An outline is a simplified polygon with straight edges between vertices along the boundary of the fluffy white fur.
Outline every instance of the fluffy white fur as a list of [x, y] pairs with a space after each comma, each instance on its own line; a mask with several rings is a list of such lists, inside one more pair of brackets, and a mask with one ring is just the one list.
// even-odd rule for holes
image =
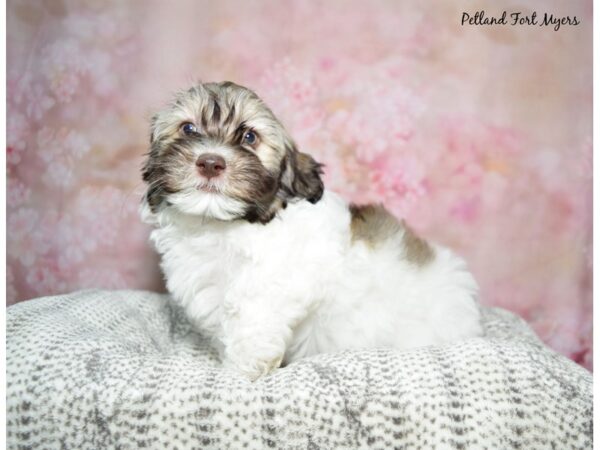
[[312, 204], [305, 200], [290, 204], [266, 225], [239, 220], [223, 221], [181, 212], [189, 205], [195, 212], [211, 210], [213, 216], [227, 218], [227, 212], [238, 208], [232, 200], [218, 193], [196, 191], [187, 198], [181, 193], [178, 208], [169, 207], [153, 214], [145, 204], [142, 216], [156, 227], [150, 236], [162, 256], [162, 265], [172, 297], [183, 306], [190, 320], [200, 331], [213, 337], [221, 346], [224, 362], [253, 380], [279, 366], [316, 353], [376, 347], [410, 348], [448, 342], [481, 334], [480, 316], [476, 301], [477, 285], [462, 260], [445, 248], [433, 245], [434, 258], [426, 264], [418, 265], [403, 259], [399, 248], [403, 242], [401, 232], [382, 245], [371, 246], [363, 241], [352, 239], [348, 206], [336, 193], [326, 191], [318, 203]]

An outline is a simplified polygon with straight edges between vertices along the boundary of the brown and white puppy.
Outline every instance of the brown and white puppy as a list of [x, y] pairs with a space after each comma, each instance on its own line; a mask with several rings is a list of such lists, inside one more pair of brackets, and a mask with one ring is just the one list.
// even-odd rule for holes
[[142, 175], [149, 186], [142, 207], [143, 218], [156, 227], [150, 236], [162, 256], [162, 266], [172, 298], [182, 306], [193, 326], [219, 343], [224, 363], [253, 380], [286, 362], [317, 353], [373, 347], [407, 348], [440, 343], [481, 335], [479, 310], [476, 303], [477, 285], [462, 260], [445, 248], [423, 241], [379, 205], [350, 206], [334, 193], [324, 190], [320, 164], [307, 154], [299, 152], [289, 134], [265, 104], [251, 90], [229, 82], [200, 84], [178, 94], [172, 104], [152, 118], [151, 147]]

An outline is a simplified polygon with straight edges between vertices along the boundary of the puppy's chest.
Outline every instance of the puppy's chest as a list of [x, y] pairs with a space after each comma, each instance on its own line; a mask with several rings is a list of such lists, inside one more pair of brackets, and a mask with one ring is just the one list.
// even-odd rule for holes
[[305, 223], [300, 226], [290, 221], [277, 220], [267, 225], [236, 224], [187, 232], [177, 228], [155, 229], [151, 236], [162, 258], [161, 264], [167, 280], [167, 286], [174, 298], [185, 306], [200, 299], [204, 305], [228, 303], [232, 299], [262, 295], [277, 290], [293, 294], [295, 287], [305, 293], [308, 286], [317, 285], [326, 279], [340, 261], [344, 241], [337, 236], [325, 232], [322, 228]]
[[243, 242], [239, 242], [222, 233], [196, 233], [192, 234], [176, 232], [170, 230], [156, 229], [151, 236], [161, 256], [161, 266], [166, 277], [168, 289], [178, 302], [185, 306], [201, 297], [204, 304], [221, 303], [227, 291], [240, 280], [240, 276], [256, 265], [252, 263], [251, 249]]
[[172, 236], [162, 245], [156, 245], [162, 255], [162, 266], [171, 289], [177, 291], [180, 287], [192, 285], [195, 289], [220, 285], [226, 277], [228, 270], [225, 264], [228, 259], [230, 265], [236, 257], [225, 251], [223, 244], [218, 238], [208, 237], [204, 238], [185, 236]]

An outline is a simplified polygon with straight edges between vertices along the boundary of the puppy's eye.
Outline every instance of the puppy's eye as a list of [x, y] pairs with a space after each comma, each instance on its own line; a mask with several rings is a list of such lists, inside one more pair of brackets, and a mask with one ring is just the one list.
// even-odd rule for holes
[[184, 122], [186, 123], [181, 124], [180, 128], [181, 132], [182, 132], [187, 135], [190, 135], [197, 132], [197, 128], [196, 127], [193, 123], [189, 122]]
[[257, 143], [258, 138], [255, 132], [251, 131], [247, 131], [244, 135], [243, 140], [244, 143], [252, 146], [253, 145]]

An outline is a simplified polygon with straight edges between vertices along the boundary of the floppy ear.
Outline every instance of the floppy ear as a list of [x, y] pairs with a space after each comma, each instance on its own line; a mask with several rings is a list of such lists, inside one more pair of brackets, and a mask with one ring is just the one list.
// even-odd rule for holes
[[289, 147], [287, 154], [285, 167], [282, 179], [282, 188], [286, 194], [292, 197], [303, 198], [314, 204], [318, 202], [321, 198], [323, 193], [324, 187], [321, 177], [323, 165], [315, 161], [310, 155], [300, 152], [293, 147]]
[[150, 148], [146, 155], [142, 168], [142, 178], [149, 185], [145, 195], [145, 199], [152, 212], [156, 213], [163, 200], [166, 193], [168, 193], [168, 189], [163, 179], [165, 171], [159, 160], [160, 146], [156, 140], [155, 131], [157, 119], [156, 115], [151, 118], [150, 137]]

